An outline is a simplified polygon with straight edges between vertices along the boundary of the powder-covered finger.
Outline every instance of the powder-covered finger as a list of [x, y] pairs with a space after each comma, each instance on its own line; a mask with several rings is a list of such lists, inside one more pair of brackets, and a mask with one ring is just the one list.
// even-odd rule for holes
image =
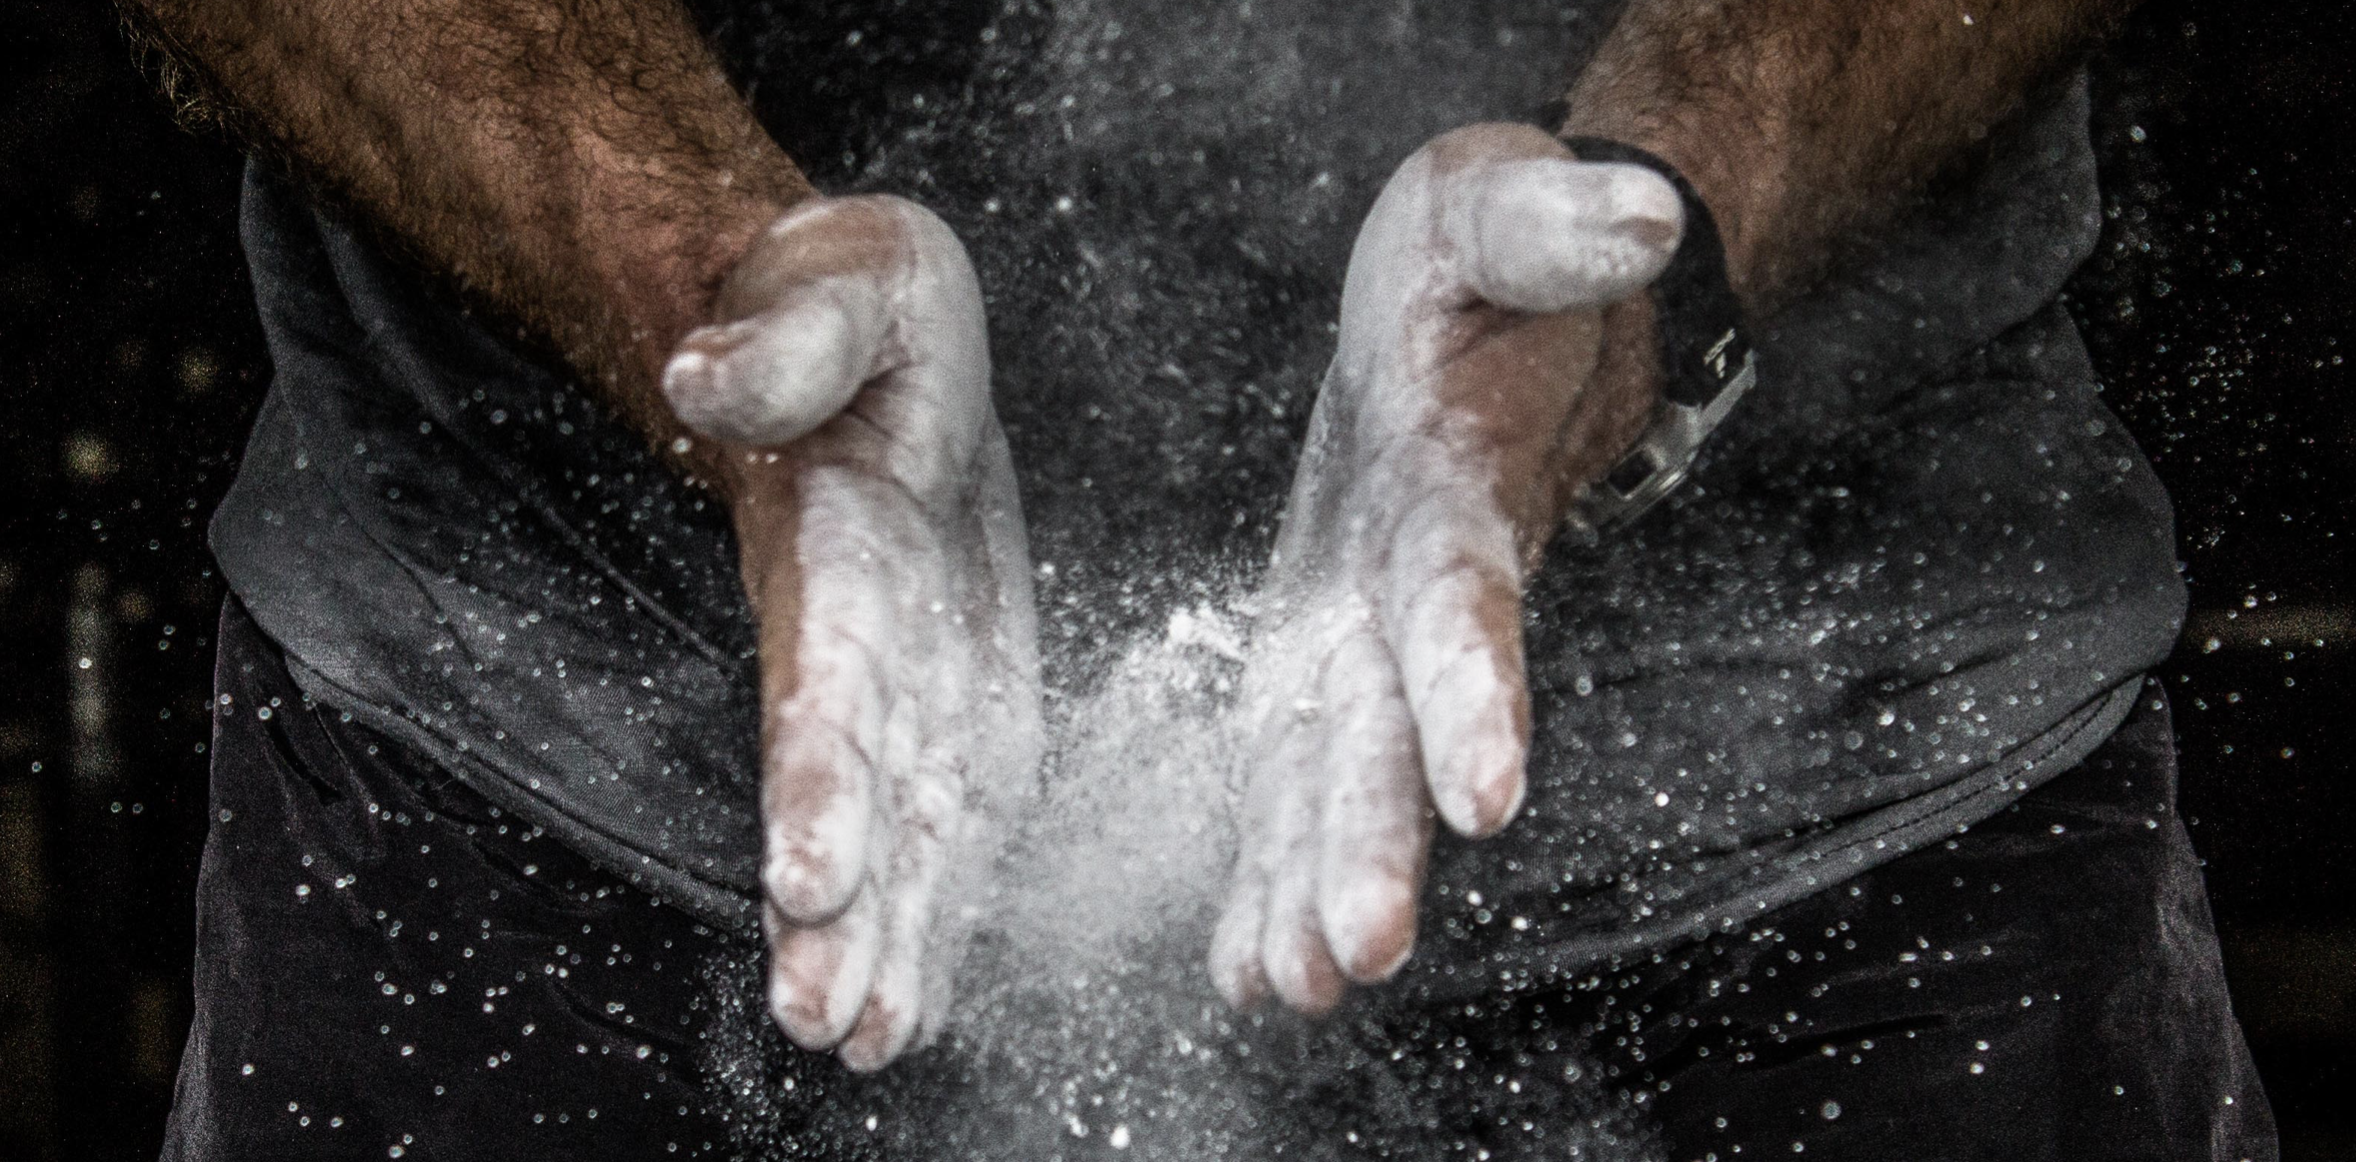
[[815, 1050], [831, 1049], [844, 1039], [858, 1018], [872, 986], [881, 939], [880, 909], [874, 891], [861, 891], [838, 917], [820, 926], [796, 926], [771, 909], [765, 915], [764, 927], [769, 931], [770, 957], [767, 997], [770, 1014], [785, 1034], [798, 1045]]
[[1370, 636], [1338, 658], [1327, 690], [1348, 706], [1325, 756], [1328, 766], [1317, 856], [1317, 909], [1327, 943], [1344, 975], [1361, 984], [1387, 979], [1406, 961], [1415, 939], [1416, 900], [1434, 824], [1413, 726], [1392, 657]]
[[1239, 866], [1213, 933], [1208, 960], [1214, 987], [1233, 1008], [1247, 1011], [1261, 1002], [1271, 991], [1264, 967], [1261, 943], [1267, 912], [1267, 878], [1257, 866]]
[[1508, 309], [1541, 312], [1604, 306], [1630, 296], [1659, 276], [1675, 251], [1683, 229], [1683, 210], [1675, 189], [1656, 172], [1634, 165], [1577, 162], [1549, 143], [1556, 156], [1523, 157], [1477, 164], [1452, 177], [1441, 218], [1459, 274], [1477, 297]]
[[1437, 558], [1449, 562], [1423, 583], [1400, 587], [1405, 594], [1388, 634], [1417, 731], [1423, 769], [1435, 808], [1453, 830], [1470, 837], [1484, 837], [1503, 827], [1519, 809], [1525, 790], [1530, 714], [1524, 675], [1520, 626], [1521, 594], [1517, 577], [1490, 561], [1470, 555]]
[[947, 756], [936, 753], [923, 760], [924, 768], [896, 779], [894, 847], [880, 890], [883, 900], [883, 934], [877, 969], [865, 1009], [837, 1053], [846, 1066], [863, 1073], [880, 1069], [903, 1052], [914, 1037], [923, 1014], [925, 957], [932, 940], [937, 899], [959, 806], [955, 770]]
[[1309, 1016], [1322, 1015], [1338, 1004], [1348, 984], [1326, 941], [1316, 905], [1318, 843], [1312, 834], [1289, 847], [1273, 874], [1269, 885], [1266, 923], [1261, 938], [1264, 968], [1271, 988], [1286, 1005]]
[[[1317, 854], [1320, 848], [1318, 826], [1322, 805], [1323, 752], [1330, 743], [1334, 716], [1344, 708], [1319, 701], [1290, 724], [1285, 743], [1270, 757], [1280, 764], [1272, 776], [1277, 792], [1269, 809], [1268, 851], [1270, 855], [1265, 923], [1260, 938], [1263, 964], [1272, 990], [1291, 1008], [1314, 1015], [1330, 1010], [1340, 999], [1346, 984], [1325, 940], [1316, 910]], [[1322, 680], [1310, 692], [1323, 694]]]
[[864, 1073], [878, 1071], [899, 1056], [912, 1042], [922, 1016], [922, 980], [917, 955], [896, 945], [897, 935], [887, 934], [882, 959], [859, 1018], [837, 1048], [838, 1058], [851, 1070]]
[[873, 274], [849, 273], [789, 289], [767, 310], [748, 318], [696, 329], [682, 340], [663, 371], [663, 394], [681, 420], [699, 434], [756, 446], [775, 447], [799, 439], [842, 411], [873, 372], [889, 325], [885, 289]]
[[871, 756], [880, 743], [885, 698], [866, 646], [814, 625], [798, 653], [799, 685], [792, 695], [771, 706], [763, 768], [762, 813], [765, 842], [762, 882], [770, 899], [792, 923], [815, 924], [839, 912], [851, 899], [865, 875], [873, 807], [875, 773]]
[[1247, 694], [1240, 709], [1246, 741], [1240, 762], [1247, 773], [1239, 824], [1238, 853], [1227, 899], [1213, 934], [1210, 963], [1214, 984], [1233, 1007], [1252, 1008], [1270, 993], [1262, 940], [1267, 922], [1270, 881], [1279, 859], [1298, 842], [1292, 830], [1304, 825], [1297, 810], [1287, 810], [1299, 798], [1290, 784], [1305, 774], [1311, 751], [1311, 735], [1302, 729], [1304, 718], [1315, 715], [1314, 672], [1298, 652], [1274, 650], [1263, 640], [1246, 681]]
[[841, 469], [819, 467], [798, 476], [799, 510], [793, 545], [798, 583], [786, 600], [763, 599], [761, 613], [764, 696], [770, 700], [764, 726], [763, 817], [767, 846], [763, 885], [790, 920], [815, 923], [842, 907], [867, 871], [867, 861], [885, 854], [870, 848], [877, 780], [893, 752], [903, 750], [913, 715], [903, 703], [909, 632], [920, 624], [905, 615], [898, 595], [909, 586], [903, 564], [923, 546], [905, 513], [884, 502], [873, 482]]

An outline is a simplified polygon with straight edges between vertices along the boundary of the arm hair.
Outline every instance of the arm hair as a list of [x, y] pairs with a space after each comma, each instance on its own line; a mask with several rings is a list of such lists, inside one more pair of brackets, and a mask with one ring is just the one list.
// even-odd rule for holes
[[1633, 0], [1568, 97], [1568, 132], [1618, 139], [1646, 148], [1680, 168], [1719, 220], [1736, 289], [1754, 312], [1767, 312], [1808, 286], [1834, 258], [1892, 219], [1905, 202], [1966, 158], [1994, 126], [2019, 111], [2029, 95], [2070, 67], [2135, 5], [2130, 0]]
[[182, 119], [227, 130], [352, 208], [420, 262], [544, 338], [652, 440], [666, 446], [681, 429], [658, 393], [660, 366], [681, 335], [704, 319], [722, 277], [760, 229], [812, 191], [800, 172], [760, 127], [677, 0], [137, 0], [131, 24]]

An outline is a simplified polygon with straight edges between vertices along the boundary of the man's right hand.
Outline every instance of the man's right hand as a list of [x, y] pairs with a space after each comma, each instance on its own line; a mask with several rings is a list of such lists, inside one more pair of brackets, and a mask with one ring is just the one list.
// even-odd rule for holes
[[1251, 778], [1234, 881], [1210, 951], [1214, 980], [1230, 1002], [1246, 1007], [1271, 994], [1309, 1014], [1332, 1009], [1350, 985], [1388, 980], [1409, 957], [1435, 818], [1469, 839], [1494, 834], [1514, 816], [1523, 797], [1530, 719], [1522, 646], [1523, 587], [1571, 501], [1641, 433], [1658, 395], [1657, 347], [1644, 290], [1673, 256], [1685, 223], [1675, 188], [1648, 169], [1581, 162], [1549, 135], [1529, 126], [1475, 125], [1436, 138], [1402, 164], [1369, 211], [1345, 275], [1337, 351], [1320, 392], [1261, 598], [1259, 638], [1245, 672], [1243, 703]]
[[969, 802], [1028, 774], [1040, 749], [1037, 665], [1028, 555], [1006, 442], [991, 405], [986, 337], [978, 282], [960, 243], [935, 215], [896, 197], [806, 200], [755, 239], [719, 292], [712, 323], [686, 335], [664, 370], [663, 394], [688, 428], [720, 446], [694, 458], [721, 467], [739, 538], [742, 575], [758, 622], [762, 694], [763, 866], [770, 1013], [791, 1039], [861, 1070], [879, 1069], [940, 1022], [958, 939], [938, 913], [973, 826]]

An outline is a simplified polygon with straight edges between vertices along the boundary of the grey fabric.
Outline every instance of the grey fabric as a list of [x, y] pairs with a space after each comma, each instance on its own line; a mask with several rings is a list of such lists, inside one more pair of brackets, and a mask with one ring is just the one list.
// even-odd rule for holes
[[[1231, 1022], [1179, 937], [1121, 959], [1114, 987], [1061, 995], [1027, 964], [1014, 966], [1037, 1012], [996, 1040], [963, 1020], [937, 1047], [868, 1077], [787, 1045], [765, 1014], [757, 942], [658, 906], [440, 772], [436, 761], [301, 695], [270, 645], [233, 599], [221, 615], [210, 837], [198, 893], [196, 1008], [164, 1150], [166, 1162], [415, 1158], [681, 1158], [1015, 1160], [1271, 1158], [1729, 1159], [1766, 1153], [1859, 1162], [1936, 1158], [2273, 1161], [2273, 1119], [2230, 1010], [2197, 858], [2175, 810], [2170, 718], [2155, 682], [2122, 729], [2085, 761], [1979, 826], [1766, 916], [1746, 931], [1555, 988], [1432, 1007], [1405, 990], [1365, 990], [1328, 1021]], [[1116, 1125], [1135, 1131], [1126, 1150], [1108, 1141]]]
[[283, 649], [307, 693], [433, 755], [493, 800], [536, 821], [611, 869], [697, 913], [732, 922], [742, 914], [754, 844], [752, 667], [748, 623], [723, 520], [565, 380], [492, 340], [339, 228], [303, 228], [311, 215], [289, 189], [250, 181], [244, 228], [276, 374], [233, 489], [213, 519], [212, 544], [233, 590]]
[[2129, 712], [2140, 675], [2170, 651], [2186, 600], [2174, 567], [2171, 508], [2145, 460], [2108, 409], [2072, 323], [2053, 299], [2100, 229], [2082, 83], [2005, 136], [1977, 175], [1884, 242], [1878, 261], [1787, 312], [1763, 338], [1761, 384], [1695, 481], [1663, 511], [1592, 550], [1560, 545], [1534, 589], [1528, 647], [1537, 726], [1528, 840], [1508, 860], [1464, 847], [1442, 855], [1434, 900], [1481, 889], [1490, 909], [1531, 916], [1492, 956], [1528, 972], [1566, 971], [1669, 937], [1725, 930], [1986, 817], [2093, 751]]
[[[2093, 241], [2097, 209], [2082, 87], [2068, 85], [1998, 134], [1972, 176], [1925, 203], [1820, 293], [1762, 328], [1762, 384], [1707, 455], [1695, 486], [1621, 537], [1587, 550], [1558, 546], [1533, 591], [1530, 648], [1538, 732], [1530, 815], [1497, 843], [1442, 846], [1429, 905], [1451, 957], [1418, 957], [1442, 993], [1498, 979], [1458, 968], [1493, 955], [1508, 978], [1562, 973], [1646, 942], [1722, 926], [1828, 885], [1992, 812], [2098, 745], [2125, 712], [2136, 675], [2164, 656], [2181, 613], [2167, 505], [2144, 461], [2105, 409], [2056, 293]], [[712, 28], [756, 102], [830, 189], [900, 191], [939, 209], [972, 248], [989, 299], [997, 386], [1033, 526], [1050, 678], [1084, 688], [1118, 643], [1181, 606], [1241, 591], [1262, 557], [1331, 336], [1351, 233], [1390, 168], [1424, 138], [1470, 120], [1521, 118], [1553, 96], [1606, 25], [1613, 4], [1391, 4], [1379, 18], [1324, 0], [1229, 6], [1070, 0], [912, 15], [892, 5], [828, 6], [814, 25], [775, 5], [713, 5]], [[230, 584], [312, 694], [401, 738], [607, 867], [713, 922], [742, 922], [755, 881], [752, 658], [726, 523], [549, 363], [258, 171], [249, 183], [246, 234], [278, 376], [213, 539]], [[813, 137], [811, 101], [857, 111], [856, 130]]]

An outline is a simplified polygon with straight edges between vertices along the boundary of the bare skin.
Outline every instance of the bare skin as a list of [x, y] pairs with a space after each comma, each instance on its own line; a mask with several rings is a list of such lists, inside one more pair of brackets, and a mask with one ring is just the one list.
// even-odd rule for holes
[[[920, 335], [975, 325], [955, 295], [901, 296], [884, 289], [957, 265], [922, 214], [903, 204], [828, 206], [779, 238], [764, 233], [816, 195], [745, 110], [675, 0], [140, 0], [171, 58], [255, 137], [382, 228], [390, 240], [542, 336], [684, 469], [732, 501], [761, 640], [773, 1006], [789, 1035], [877, 1068], [917, 1035], [906, 997], [942, 995], [913, 965], [954, 826], [939, 792], [1004, 772], [1024, 748], [984, 753], [870, 722], [953, 698], [901, 663], [921, 648], [958, 651], [957, 682], [1009, 684], [1005, 711], [1020, 719], [1031, 695], [1019, 530], [1006, 499], [1003, 437], [971, 406], [988, 370], [927, 348]], [[1414, 940], [1413, 898], [1436, 817], [1468, 835], [1505, 827], [1521, 798], [1528, 720], [1517, 625], [1522, 586], [1567, 503], [1639, 429], [1655, 395], [1648, 304], [1624, 271], [1606, 278], [1541, 230], [1575, 218], [1600, 246], [1656, 253], [1681, 223], [1593, 200], [1620, 184], [1564, 178], [1556, 196], [1424, 230], [1426, 245], [1354, 257], [1346, 297], [1387, 306], [1348, 318], [1270, 578], [1272, 609], [1304, 608], [1316, 594], [1363, 615], [1322, 625], [1278, 614], [1265, 641], [1319, 640], [1314, 668], [1254, 667], [1268, 754], [1313, 753], [1336, 719], [1362, 723], [1350, 763], [1267, 764], [1213, 969], [1240, 1004], [1272, 991], [1313, 1012], [1403, 964]], [[1572, 95], [1569, 131], [1623, 139], [1669, 159], [1696, 183], [1725, 231], [1736, 284], [1754, 313], [1767, 313], [1890, 215], [2078, 52], [2130, 0], [1987, 0], [1969, 15], [1935, 0], [1635, 0]], [[1421, 196], [1505, 163], [1574, 164], [1534, 134], [1479, 128], [1419, 153]], [[731, 402], [727, 383], [782, 365], [831, 368], [835, 378], [768, 411]], [[1457, 261], [1461, 243], [1485, 248], [1540, 256], [1534, 268], [1478, 271]], [[827, 343], [791, 349], [814, 297], [831, 299]], [[879, 602], [879, 575], [922, 577], [920, 607]], [[923, 644], [883, 632], [918, 611]], [[818, 841], [855, 816], [857, 842]]]
[[809, 200], [764, 231], [721, 289], [712, 324], [688, 333], [667, 365], [663, 393], [690, 429], [743, 448], [736, 512], [745, 584], [762, 623], [764, 924], [772, 949], [767, 997], [774, 1020], [800, 1045], [834, 1049], [853, 1069], [879, 1069], [944, 1019], [957, 934], [935, 923], [945, 881], [969, 852], [969, 801], [1013, 784], [1036, 762], [1040, 724], [1029, 564], [1010, 457], [992, 409], [981, 292], [961, 247], [940, 220], [904, 199], [865, 197]]
[[[968, 824], [968, 799], [1019, 776], [1037, 750], [1036, 670], [1026, 555], [1004, 439], [990, 410], [979, 298], [960, 246], [931, 215], [897, 200], [820, 198], [752, 117], [676, 0], [259, 0], [150, 0], [152, 29], [209, 100], [416, 258], [552, 344], [625, 418], [732, 505], [744, 583], [759, 624], [770, 1010], [790, 1037], [859, 1069], [881, 1068], [942, 1018], [954, 936], [934, 921]], [[746, 408], [748, 394], [778, 396], [783, 412]]]
[[[1657, 396], [1658, 369], [1644, 284], [1657, 273], [1684, 224], [1675, 204], [1608, 166], [1581, 165], [1543, 135], [1510, 126], [1478, 126], [1439, 137], [1400, 168], [1364, 225], [1345, 283], [1342, 329], [1264, 588], [1263, 622], [1242, 712], [1253, 758], [1243, 848], [1209, 958], [1214, 980], [1232, 1003], [1246, 1008], [1271, 995], [1309, 1014], [1332, 1009], [1351, 986], [1388, 979], [1409, 959], [1416, 933], [1416, 898], [1437, 821], [1472, 839], [1505, 828], [1523, 799], [1531, 720], [1519, 631], [1524, 585], [1571, 502], [1641, 430]], [[1694, 184], [1724, 235], [1733, 287], [1752, 316], [1765, 317], [1878, 229], [2133, 5], [2127, 0], [2009, 0], [1958, 7], [1942, 0], [1716, 0], [1712, 4], [1635, 0], [1572, 91], [1566, 133], [1622, 140], [1665, 158]], [[1552, 175], [1543, 182], [1509, 178], [1534, 164]], [[1511, 275], [1487, 267], [1500, 254], [1518, 263]]]
[[[545, 338], [661, 446], [684, 433], [659, 394], [660, 371], [680, 338], [707, 319], [721, 282], [758, 232], [815, 191], [757, 123], [676, 0], [257, 0], [143, 0], [149, 25], [194, 78], [197, 99], [216, 103], [268, 153], [285, 159], [421, 261]], [[738, 482], [717, 448], [687, 453], [696, 474], [730, 492]]]

